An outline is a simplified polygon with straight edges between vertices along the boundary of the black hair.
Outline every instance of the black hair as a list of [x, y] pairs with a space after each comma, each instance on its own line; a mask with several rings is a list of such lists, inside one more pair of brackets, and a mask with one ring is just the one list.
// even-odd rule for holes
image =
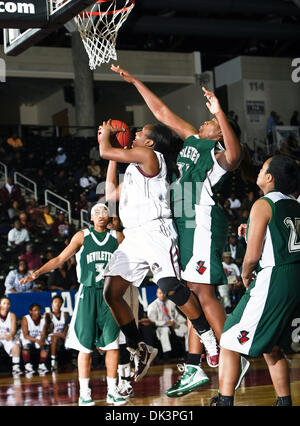
[[22, 261], [24, 263], [26, 267], [25, 272], [26, 274], [28, 271], [28, 264], [26, 260], [24, 259], [19, 259], [18, 261], [18, 265], [17, 269], [19, 269], [19, 266]]
[[51, 303], [56, 299], [60, 299], [63, 304], [64, 302], [64, 298], [63, 300], [62, 296], [58, 295], [54, 295], [52, 298]]
[[32, 303], [29, 307], [29, 311], [31, 311], [35, 306], [39, 308], [41, 310], [42, 309], [40, 304], [33, 302], [35, 303]]
[[269, 173], [273, 176], [275, 183], [275, 189], [287, 195], [298, 193], [300, 188], [300, 169], [295, 160], [290, 157], [286, 155], [276, 155], [272, 157], [267, 170], [267, 173]]
[[170, 128], [164, 125], [159, 123], [160, 124], [150, 124], [149, 129], [148, 137], [153, 140], [154, 144], [154, 149], [162, 154], [163, 154], [166, 163], [167, 169], [167, 178], [169, 182], [171, 182], [174, 174], [178, 179], [179, 175], [179, 171], [176, 162], [178, 154], [183, 142]]

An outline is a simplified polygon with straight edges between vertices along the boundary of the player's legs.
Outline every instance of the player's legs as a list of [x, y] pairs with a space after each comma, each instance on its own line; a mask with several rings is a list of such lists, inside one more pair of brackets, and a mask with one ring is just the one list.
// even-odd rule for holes
[[291, 397], [289, 373], [288, 365], [286, 360], [283, 354], [280, 349], [276, 345], [273, 349], [271, 353], [267, 353], [263, 354], [268, 367], [273, 384], [275, 391], [277, 395], [281, 400], [286, 399], [286, 402], [290, 402], [284, 405], [291, 405]]
[[83, 352], [79, 351], [78, 355], [77, 364], [78, 369], [79, 389], [79, 406], [91, 406], [95, 404], [91, 397], [91, 390], [89, 386], [90, 375], [92, 359], [91, 353]]
[[118, 325], [122, 326], [134, 320], [134, 316], [129, 306], [123, 297], [127, 289], [131, 284], [131, 283], [120, 276], [109, 276], [105, 278], [105, 283], [103, 295], [105, 300], [111, 311]]
[[226, 318], [226, 314], [223, 306], [217, 298], [215, 292], [214, 286], [208, 284], [190, 283], [189, 281], [188, 286], [197, 296], [203, 311], [208, 322], [213, 330], [216, 337], [219, 343]]
[[240, 374], [240, 353], [223, 348], [222, 347], [220, 351], [219, 370], [219, 391], [221, 395], [225, 396], [229, 396], [233, 397], [234, 395], [235, 387], [238, 381]]

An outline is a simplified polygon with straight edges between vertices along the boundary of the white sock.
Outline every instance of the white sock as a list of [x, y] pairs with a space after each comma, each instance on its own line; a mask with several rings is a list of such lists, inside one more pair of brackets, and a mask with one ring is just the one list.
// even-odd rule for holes
[[108, 391], [114, 391], [117, 386], [117, 378], [114, 378], [106, 377], [107, 383]]
[[15, 364], [19, 364], [20, 362], [20, 357], [12, 357], [12, 363]]
[[131, 364], [129, 363], [125, 364], [123, 364], [118, 366], [119, 380], [122, 377], [130, 378], [131, 374]]
[[80, 394], [82, 395], [86, 394], [89, 388], [89, 378], [79, 378]]

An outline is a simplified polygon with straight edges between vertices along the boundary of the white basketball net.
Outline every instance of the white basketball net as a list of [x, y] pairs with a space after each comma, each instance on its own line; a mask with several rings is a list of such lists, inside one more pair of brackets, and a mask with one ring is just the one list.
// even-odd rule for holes
[[124, 4], [120, 8], [120, 1], [114, 0], [105, 1], [101, 0], [96, 3], [91, 7], [75, 17], [74, 20], [80, 33], [84, 46], [89, 58], [89, 65], [92, 70], [104, 63], [108, 63], [111, 59], [116, 60], [117, 58], [116, 47], [116, 41], [119, 30], [133, 8], [134, 4], [134, 0], [122, 0]]

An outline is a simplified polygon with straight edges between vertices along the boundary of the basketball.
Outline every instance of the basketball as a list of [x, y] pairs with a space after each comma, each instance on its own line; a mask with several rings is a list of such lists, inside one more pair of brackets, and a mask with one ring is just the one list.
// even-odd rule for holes
[[[112, 135], [111, 134], [110, 142], [113, 147], [118, 148], [130, 147], [131, 145], [132, 140], [131, 133], [129, 126], [124, 122], [119, 120], [111, 120], [111, 126], [114, 128], [124, 130]], [[101, 143], [101, 134], [99, 134], [98, 138], [98, 142]]]
[[113, 142], [114, 146], [118, 145], [123, 148], [126, 147], [130, 147], [132, 141], [130, 128], [129, 127], [125, 122], [118, 120], [111, 120], [111, 126], [114, 128], [123, 129], [124, 131], [116, 133], [113, 137]]

